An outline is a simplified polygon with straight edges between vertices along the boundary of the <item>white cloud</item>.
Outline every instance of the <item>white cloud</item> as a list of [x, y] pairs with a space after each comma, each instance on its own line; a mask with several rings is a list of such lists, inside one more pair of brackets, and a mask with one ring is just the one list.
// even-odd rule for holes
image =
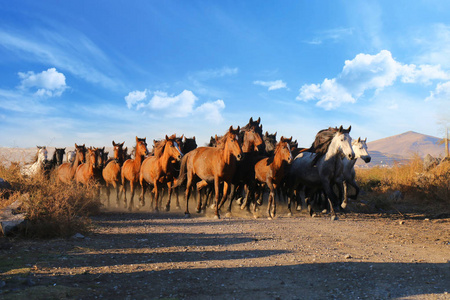
[[286, 83], [281, 80], [276, 80], [274, 81], [254, 81], [253, 83], [257, 85], [260, 85], [268, 88], [269, 91], [283, 88], [287, 88]]
[[52, 97], [55, 96], [61, 96], [61, 95], [67, 87], [65, 81], [65, 77], [63, 73], [59, 73], [55, 68], [49, 68], [48, 70], [40, 73], [36, 74], [32, 71], [25, 73], [19, 72], [18, 74], [21, 79], [21, 83], [20, 88], [25, 89], [37, 88], [38, 89], [35, 95], [40, 96]]
[[[129, 109], [134, 105], [141, 101], [145, 100], [147, 97], [147, 91], [146, 89], [143, 91], [134, 91], [130, 92], [126, 97], [125, 95], [125, 100]], [[137, 108], [139, 108], [138, 106]]]
[[345, 103], [355, 103], [367, 90], [373, 90], [377, 93], [385, 88], [393, 85], [398, 78], [404, 83], [414, 83], [429, 84], [434, 80], [450, 79], [450, 74], [442, 70], [439, 65], [409, 65], [398, 62], [393, 58], [390, 52], [386, 50], [382, 50], [377, 55], [359, 54], [352, 60], [346, 60], [342, 71], [336, 78], [330, 79], [326, 79], [320, 84], [303, 85], [300, 90], [297, 100], [305, 101], [316, 100], [316, 105], [324, 108], [328, 110], [336, 108]]
[[224, 101], [219, 99], [214, 102], [207, 102], [201, 105], [195, 109], [195, 114], [202, 116], [203, 116], [203, 118], [213, 123], [220, 123], [224, 120], [221, 113], [225, 107], [225, 105]]
[[220, 123], [223, 119], [221, 114], [225, 106], [224, 100], [219, 100], [212, 102], [206, 102], [197, 107], [195, 106], [198, 99], [192, 91], [186, 90], [177, 95], [169, 95], [165, 92], [161, 91], [152, 92], [145, 90], [143, 91], [134, 91], [129, 93], [125, 98], [125, 100], [129, 109], [135, 107], [136, 111], [142, 109], [150, 112], [154, 115], [158, 115], [166, 117], [181, 118], [189, 117], [194, 115], [205, 119], [214, 123]]
[[174, 96], [168, 96], [168, 94], [164, 92], [155, 92], [148, 105], [152, 110], [159, 111], [170, 117], [185, 117], [191, 114], [193, 110], [195, 103], [198, 99], [191, 91], [185, 90], [178, 95]]
[[436, 88], [434, 91], [430, 92], [430, 96], [429, 96], [424, 100], [427, 101], [442, 101], [444, 104], [444, 101], [448, 102], [450, 98], [450, 82], [444, 82], [446, 83], [441, 83], [437, 84]]

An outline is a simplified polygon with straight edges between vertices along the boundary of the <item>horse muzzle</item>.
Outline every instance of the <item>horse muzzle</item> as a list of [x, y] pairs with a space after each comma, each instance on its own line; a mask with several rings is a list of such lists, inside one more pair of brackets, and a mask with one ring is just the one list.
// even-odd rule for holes
[[242, 155], [240, 154], [239, 153], [236, 157], [237, 161], [240, 161], [242, 159]]
[[371, 161], [371, 157], [369, 155], [368, 157], [364, 157], [363, 159], [365, 163], [369, 163]]
[[355, 154], [353, 153], [349, 154], [348, 153], [348, 158], [349, 160], [353, 160], [355, 158]]

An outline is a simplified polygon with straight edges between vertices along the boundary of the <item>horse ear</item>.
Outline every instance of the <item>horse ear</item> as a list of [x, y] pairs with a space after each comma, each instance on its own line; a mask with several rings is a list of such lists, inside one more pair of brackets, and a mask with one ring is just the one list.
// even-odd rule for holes
[[116, 146], [116, 144], [113, 139], [112, 144], [114, 146]]
[[76, 143], [75, 144], [75, 148], [77, 148], [78, 147]]
[[249, 121], [249, 123], [253, 123], [253, 118], [251, 117]]
[[183, 134], [180, 139], [182, 140], [184, 138], [184, 134]]
[[274, 133], [274, 138], [276, 139], [277, 132]]
[[361, 141], [361, 138], [359, 136], [357, 142], [358, 143], [362, 142]]
[[196, 138], [195, 137], [194, 135], [192, 139], [195, 141]]
[[268, 132], [266, 130], [265, 134], [265, 137], [268, 137]]
[[350, 133], [351, 129], [351, 124], [348, 129], [348, 133]]
[[136, 143], [137, 143], [139, 139], [138, 138], [136, 135]]
[[343, 128], [342, 124], [339, 128], [339, 132], [342, 133], [343, 129]]
[[238, 126], [237, 131], [238, 133], [240, 130], [240, 126]]
[[257, 121], [258, 124], [260, 124], [260, 116]]
[[165, 138], [167, 142], [170, 138], [166, 135]]
[[232, 132], [233, 129], [232, 126], [230, 126], [229, 131], [230, 132]]
[[103, 152], [105, 149], [105, 147], [103, 147]]
[[367, 136], [364, 140], [364, 142], [365, 144], [367, 140]]

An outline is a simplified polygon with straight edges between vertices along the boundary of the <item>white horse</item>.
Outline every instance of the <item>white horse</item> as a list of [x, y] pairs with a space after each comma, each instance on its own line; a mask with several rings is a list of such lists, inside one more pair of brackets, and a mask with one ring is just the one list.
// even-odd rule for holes
[[67, 162], [71, 163], [75, 161], [76, 153], [76, 151], [68, 151], [66, 156], [67, 160]]
[[[351, 127], [344, 129], [341, 125], [340, 128], [330, 128], [319, 131], [312, 146], [308, 150], [303, 152], [296, 156], [289, 171], [288, 180], [290, 188], [289, 199], [289, 206], [293, 197], [294, 191], [301, 187], [305, 187], [308, 195], [313, 195], [323, 190], [328, 200], [333, 219], [336, 218], [334, 207], [339, 208], [338, 198], [333, 190], [333, 185], [337, 183], [342, 176], [343, 168], [343, 155], [351, 160], [355, 155], [352, 149], [351, 142], [351, 138], [349, 134]], [[312, 207], [310, 203], [314, 198], [309, 199], [305, 197], [305, 202], [311, 215], [313, 214]]]
[[355, 154], [354, 159], [349, 159], [345, 157], [343, 160], [344, 167], [342, 175], [343, 177], [343, 193], [344, 191], [343, 200], [341, 206], [344, 210], [347, 206], [348, 200], [348, 184], [354, 187], [356, 191], [356, 194], [350, 198], [356, 199], [359, 193], [360, 189], [355, 180], [355, 171], [354, 166], [358, 158], [361, 158], [365, 163], [369, 163], [371, 161], [371, 157], [367, 150], [367, 143], [366, 145], [367, 138], [363, 140], [359, 137], [358, 139], [352, 142], [352, 148]]
[[35, 162], [31, 164], [25, 165], [21, 168], [21, 174], [24, 175], [28, 176], [32, 176], [42, 171], [44, 167], [44, 165], [47, 160], [48, 150], [47, 152], [46, 146], [40, 147], [42, 146], [37, 146], [38, 149]]

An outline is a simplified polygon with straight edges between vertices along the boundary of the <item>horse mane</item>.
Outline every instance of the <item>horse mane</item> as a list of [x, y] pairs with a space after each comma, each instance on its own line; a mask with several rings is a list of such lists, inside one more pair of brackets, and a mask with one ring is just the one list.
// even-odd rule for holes
[[338, 131], [339, 132], [341, 128], [341, 133], [349, 133], [350, 129], [342, 129], [342, 125], [340, 129], [336, 127], [330, 127], [327, 129], [320, 130], [316, 135], [315, 139], [312, 145], [309, 149], [308, 152], [312, 152], [317, 154], [316, 155], [313, 161], [313, 165], [315, 165], [321, 157], [325, 155], [330, 145], [332, 140]]
[[156, 141], [154, 144], [154, 156], [158, 158], [161, 157], [164, 152], [165, 147], [166, 143], [166, 142], [165, 138], [164, 140]]

